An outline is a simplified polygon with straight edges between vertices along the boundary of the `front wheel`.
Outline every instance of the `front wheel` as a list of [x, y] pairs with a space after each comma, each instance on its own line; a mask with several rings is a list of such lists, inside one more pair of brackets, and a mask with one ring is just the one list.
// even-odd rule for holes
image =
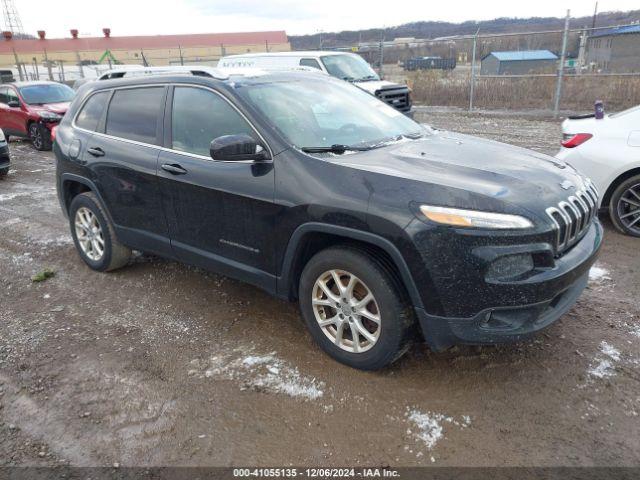
[[299, 290], [299, 300], [302, 314], [313, 338], [325, 352], [341, 363], [363, 370], [375, 370], [385, 367], [401, 357], [408, 349], [414, 336], [414, 318], [411, 309], [388, 271], [367, 254], [357, 249], [348, 247], [334, 247], [317, 253], [306, 265], [300, 279]]
[[636, 237], [640, 237], [640, 175], [636, 175], [621, 183], [615, 190], [612, 195], [609, 209], [612, 222], [616, 228], [621, 232]]
[[29, 137], [35, 149], [39, 151], [47, 151], [52, 149], [51, 135], [48, 129], [44, 126], [37, 123], [32, 123], [29, 127]]

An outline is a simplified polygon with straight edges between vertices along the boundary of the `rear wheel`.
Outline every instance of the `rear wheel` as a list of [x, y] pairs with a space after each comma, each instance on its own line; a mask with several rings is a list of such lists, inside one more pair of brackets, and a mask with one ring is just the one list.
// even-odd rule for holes
[[52, 145], [50, 132], [46, 127], [37, 123], [32, 123], [29, 127], [29, 137], [35, 149], [39, 151], [44, 151], [51, 150]]
[[348, 247], [334, 247], [318, 253], [307, 263], [301, 276], [299, 287], [299, 301], [303, 317], [314, 339], [322, 349], [335, 359], [349, 366], [365, 370], [376, 370], [392, 363], [406, 352], [414, 335], [414, 318], [409, 304], [405, 300], [389, 273], [370, 256], [362, 251]]
[[633, 236], [640, 237], [640, 174], [628, 179], [620, 184], [615, 190], [612, 195], [609, 209], [613, 225], [621, 232]]
[[98, 271], [110, 271], [121, 267], [127, 264], [131, 255], [131, 250], [119, 242], [115, 235], [113, 227], [94, 193], [86, 192], [76, 196], [71, 203], [69, 211], [70, 228], [75, 245], [83, 261], [91, 268]]

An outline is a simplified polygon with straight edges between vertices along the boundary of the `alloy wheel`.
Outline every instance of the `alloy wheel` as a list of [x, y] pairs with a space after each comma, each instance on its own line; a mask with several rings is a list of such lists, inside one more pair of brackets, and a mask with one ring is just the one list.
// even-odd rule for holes
[[74, 221], [76, 237], [83, 253], [92, 261], [99, 261], [104, 255], [105, 242], [103, 232], [97, 217], [92, 211], [85, 207], [81, 207], [76, 212]]
[[42, 134], [40, 130], [36, 124], [32, 124], [29, 130], [30, 130], [30, 135], [33, 146], [37, 149], [38, 149], [42, 148], [43, 142]]
[[351, 353], [361, 353], [370, 349], [375, 345], [379, 338], [381, 327], [381, 317], [377, 302], [373, 294], [364, 282], [352, 273], [342, 270], [329, 270], [318, 277], [314, 285], [312, 293], [312, 305], [315, 318], [326, 337], [336, 346]]
[[621, 196], [618, 202], [617, 209], [618, 218], [619, 218], [622, 225], [635, 234], [640, 234], [640, 184], [636, 184], [627, 189]]

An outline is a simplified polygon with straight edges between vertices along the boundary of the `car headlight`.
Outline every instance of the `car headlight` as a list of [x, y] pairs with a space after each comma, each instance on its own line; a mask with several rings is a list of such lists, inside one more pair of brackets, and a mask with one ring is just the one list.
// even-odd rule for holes
[[39, 116], [44, 119], [51, 120], [58, 120], [62, 118], [62, 115], [60, 115], [56, 113], [48, 111], [41, 111], [43, 112], [39, 112]]
[[524, 229], [533, 227], [533, 223], [527, 218], [517, 215], [470, 210], [426, 205], [422, 205], [419, 210], [427, 219], [440, 224], [458, 227], [475, 228], [500, 229]]

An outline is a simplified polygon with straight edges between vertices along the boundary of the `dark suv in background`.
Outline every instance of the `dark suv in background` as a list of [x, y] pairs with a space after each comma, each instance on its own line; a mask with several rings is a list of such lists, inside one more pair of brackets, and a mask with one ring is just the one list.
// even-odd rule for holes
[[596, 216], [597, 192], [590, 182], [565, 163], [535, 152], [477, 138], [434, 130], [419, 124], [353, 85], [315, 73], [267, 74], [257, 72], [253, 75], [210, 78], [176, 75], [96, 82], [83, 86], [56, 132], [57, 190], [79, 254], [89, 267], [103, 272], [127, 265], [132, 248], [174, 259], [246, 281], [284, 299], [297, 300], [312, 336], [325, 351], [343, 363], [362, 369], [379, 369], [400, 357], [421, 333], [432, 349], [441, 350], [458, 343], [480, 344], [519, 340], [551, 324], [572, 306], [588, 282], [588, 272], [601, 245], [602, 229]]
[[51, 129], [60, 122], [66, 112], [75, 93], [69, 86], [55, 82], [36, 81], [32, 82], [18, 82], [0, 85], [0, 125], [8, 140], [10, 136], [28, 138], [37, 150], [50, 150], [52, 145]]

